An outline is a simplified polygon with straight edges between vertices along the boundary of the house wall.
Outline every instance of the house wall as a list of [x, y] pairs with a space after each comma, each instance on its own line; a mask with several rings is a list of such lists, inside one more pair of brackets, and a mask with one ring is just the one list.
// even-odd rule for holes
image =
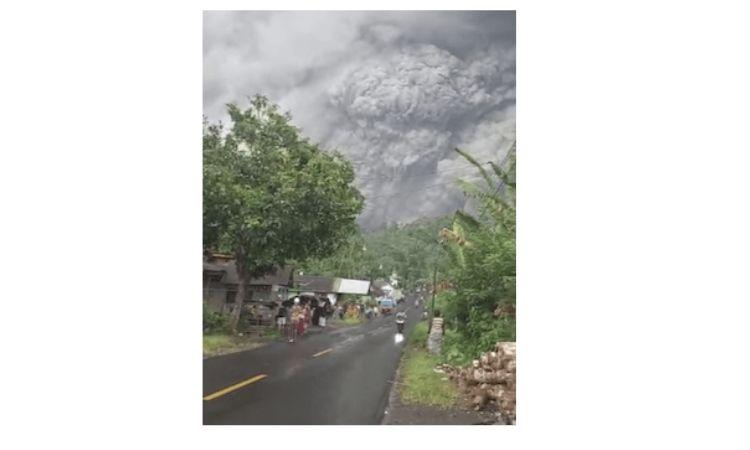
[[[227, 285], [217, 281], [209, 281], [204, 278], [203, 285], [203, 300], [207, 305], [210, 310], [222, 313], [229, 313], [233, 307], [233, 302], [237, 287], [233, 285]], [[245, 302], [257, 302], [280, 301], [286, 300], [286, 287], [276, 285], [270, 286], [261, 286], [251, 285], [248, 290]], [[228, 294], [232, 301], [228, 302]]]
[[272, 296], [271, 286], [262, 286], [252, 285], [248, 287], [252, 294], [249, 300], [255, 302], [265, 302], [271, 300]]
[[277, 285], [267, 286], [256, 286], [254, 285], [249, 287], [253, 291], [252, 302], [267, 302], [272, 301], [279, 302], [287, 299], [287, 287]]
[[227, 291], [226, 286], [216, 281], [209, 281], [204, 278], [203, 283], [203, 300], [207, 305], [210, 310], [217, 312], [224, 312], [224, 307], [226, 300], [226, 295]]

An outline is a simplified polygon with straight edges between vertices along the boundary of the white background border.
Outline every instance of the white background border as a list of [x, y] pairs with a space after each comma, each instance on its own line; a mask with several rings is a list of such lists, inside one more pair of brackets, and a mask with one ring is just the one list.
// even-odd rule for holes
[[[0, 164], [2, 203], [4, 388], [2, 407], [5, 448], [216, 448], [331, 447], [546, 448], [747, 448], [748, 362], [748, 186], [748, 13], [731, 2], [475, 2], [357, 2], [363, 9], [517, 9], [518, 253], [519, 424], [515, 427], [296, 427], [201, 427], [200, 289], [201, 203], [201, 9], [311, 9], [309, 2], [67, 2], [17, 2], [0, 16], [3, 142]], [[348, 9], [350, 2], [316, 2], [316, 9]]]

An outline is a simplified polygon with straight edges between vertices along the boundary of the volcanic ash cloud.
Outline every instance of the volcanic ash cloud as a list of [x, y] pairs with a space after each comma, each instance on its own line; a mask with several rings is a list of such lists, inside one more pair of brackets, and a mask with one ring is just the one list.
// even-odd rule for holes
[[394, 221], [408, 221], [423, 216], [435, 216], [449, 212], [465, 201], [451, 181], [460, 176], [471, 177], [475, 174], [462, 159], [457, 159], [452, 149], [457, 146], [470, 152], [482, 161], [500, 160], [515, 136], [515, 66], [513, 49], [496, 49], [480, 53], [465, 61], [433, 45], [415, 45], [386, 54], [350, 71], [329, 92], [329, 105], [337, 116], [337, 126], [328, 139], [328, 145], [340, 149], [355, 163], [361, 188], [368, 199], [368, 207], [361, 219], [362, 224], [371, 227]]

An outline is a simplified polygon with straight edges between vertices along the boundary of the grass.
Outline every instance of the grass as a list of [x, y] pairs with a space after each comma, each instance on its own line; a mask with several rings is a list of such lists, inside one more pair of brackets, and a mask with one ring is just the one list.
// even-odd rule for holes
[[426, 349], [426, 344], [428, 333], [428, 321], [419, 321], [415, 326], [410, 334], [409, 339], [409, 346], [424, 349]]
[[256, 348], [276, 339], [280, 336], [278, 330], [274, 329], [270, 329], [261, 336], [235, 336], [223, 334], [203, 335], [203, 353], [204, 357], [208, 357]]
[[281, 337], [281, 333], [279, 329], [276, 327], [272, 327], [270, 328], [269, 328], [264, 332], [263, 337], [273, 340]]
[[410, 335], [408, 347], [402, 362], [402, 378], [400, 392], [401, 399], [405, 404], [433, 406], [447, 408], [455, 406], [459, 398], [458, 388], [449, 380], [443, 380], [444, 374], [434, 372], [435, 366], [441, 362], [441, 358], [427, 352], [426, 347], [427, 330], [428, 326], [426, 322], [420, 322], [415, 327]]
[[361, 324], [363, 320], [361, 318], [357, 317], [345, 317], [342, 322], [347, 325], [356, 325]]
[[231, 336], [227, 335], [203, 335], [203, 350], [204, 354], [209, 353], [214, 353], [222, 349], [231, 348], [235, 346], [234, 342]]

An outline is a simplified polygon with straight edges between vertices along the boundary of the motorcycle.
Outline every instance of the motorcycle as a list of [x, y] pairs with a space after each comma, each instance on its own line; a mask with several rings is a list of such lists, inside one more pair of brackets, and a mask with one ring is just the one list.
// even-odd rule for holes
[[396, 318], [397, 333], [399, 334], [403, 334], [405, 323], [405, 318], [406, 318], [404, 313], [397, 313]]

